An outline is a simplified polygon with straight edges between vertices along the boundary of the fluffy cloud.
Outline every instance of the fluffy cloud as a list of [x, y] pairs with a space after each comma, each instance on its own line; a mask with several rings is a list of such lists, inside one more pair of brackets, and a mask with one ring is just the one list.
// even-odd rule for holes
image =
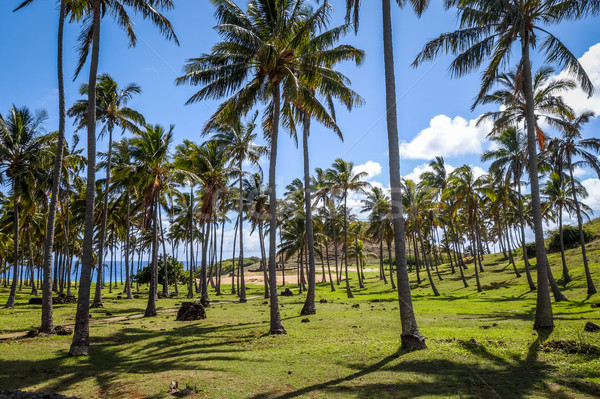
[[467, 154], [478, 154], [482, 152], [482, 144], [486, 136], [489, 131], [489, 127], [483, 125], [476, 127], [476, 120], [472, 120], [468, 121], [458, 115], [453, 119], [445, 115], [437, 115], [430, 122], [430, 126], [418, 133], [416, 137], [410, 142], [401, 144], [400, 149], [402, 156], [409, 159], [432, 159], [436, 156], [450, 157]]
[[588, 192], [588, 197], [583, 200], [584, 203], [591, 207], [597, 214], [600, 210], [600, 179], [595, 178], [585, 179], [582, 183]]
[[[578, 113], [584, 110], [591, 110], [600, 115], [600, 43], [598, 43], [593, 46], [578, 59], [590, 78], [596, 89], [595, 93], [590, 99], [582, 90], [578, 89], [563, 94], [566, 103], [573, 107]], [[571, 76], [567, 72], [563, 71], [557, 76], [560, 78], [570, 78]]]
[[380, 163], [368, 160], [366, 163], [358, 165], [354, 167], [355, 172], [358, 173], [366, 172], [367, 174], [366, 180], [369, 180], [376, 176], [380, 175], [382, 171], [382, 168]]

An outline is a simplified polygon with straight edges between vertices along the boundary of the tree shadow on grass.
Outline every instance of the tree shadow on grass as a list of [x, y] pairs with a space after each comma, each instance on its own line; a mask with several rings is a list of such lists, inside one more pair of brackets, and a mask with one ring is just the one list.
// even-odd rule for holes
[[[565, 387], [584, 397], [599, 397], [600, 387], [593, 385], [588, 385], [578, 379], [552, 375], [556, 368], [539, 360], [538, 355], [541, 346], [549, 337], [551, 331], [542, 331], [530, 346], [526, 356], [506, 359], [491, 352], [483, 345], [474, 341], [458, 341], [450, 345], [459, 345], [476, 359], [457, 362], [444, 358], [426, 358], [405, 360], [401, 357], [396, 363], [397, 355], [389, 356], [372, 365], [359, 364], [343, 365], [357, 370], [348, 376], [309, 386], [290, 392], [273, 391], [255, 395], [253, 399], [284, 399], [319, 393], [323, 395], [345, 395], [357, 398], [395, 398], [429, 396], [452, 396], [474, 398], [525, 398], [537, 395], [569, 399], [572, 396], [562, 391]], [[373, 373], [382, 373], [369, 379], [375, 383], [363, 379]]]
[[[24, 389], [28, 387], [43, 385], [43, 392], [66, 392], [77, 384], [90, 379], [94, 380], [102, 397], [112, 397], [124, 387], [120, 383], [122, 375], [130, 374], [139, 375], [140, 379], [149, 378], [156, 373], [174, 373], [184, 370], [199, 370], [224, 373], [223, 362], [254, 362], [262, 360], [250, 360], [241, 355], [247, 350], [242, 347], [257, 336], [253, 335], [240, 336], [238, 326], [208, 326], [187, 325], [165, 332], [143, 328], [125, 328], [107, 336], [91, 337], [89, 357], [72, 358], [65, 349], [60, 351], [53, 358], [44, 360], [3, 360], [0, 370], [0, 386], [4, 389]], [[198, 340], [190, 340], [189, 336], [198, 336]]]

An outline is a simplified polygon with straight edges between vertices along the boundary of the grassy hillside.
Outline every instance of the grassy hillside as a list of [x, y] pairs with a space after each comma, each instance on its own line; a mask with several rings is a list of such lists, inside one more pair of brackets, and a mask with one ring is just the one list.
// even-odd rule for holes
[[[476, 293], [472, 265], [466, 271], [470, 286], [464, 289], [457, 275], [450, 274], [448, 266], [441, 267], [443, 281], [434, 280], [442, 296], [434, 297], [428, 284], [416, 285], [414, 272], [411, 276], [415, 311], [422, 333], [428, 337], [428, 350], [410, 353], [398, 352], [400, 329], [399, 312], [395, 292], [373, 273], [367, 273], [366, 289], [358, 290], [356, 275], [349, 276], [356, 299], [347, 299], [342, 285], [331, 293], [328, 284], [318, 284], [317, 295], [317, 314], [304, 321], [299, 315], [304, 296], [280, 297], [283, 322], [288, 332], [286, 336], [268, 336], [269, 305], [262, 297], [262, 287], [250, 285], [247, 304], [228, 302], [215, 303], [207, 310], [208, 319], [195, 322], [176, 322], [174, 313], [164, 313], [154, 318], [94, 324], [91, 328], [91, 355], [86, 358], [72, 358], [67, 355], [71, 337], [61, 336], [0, 341], [0, 388], [64, 393], [84, 397], [166, 398], [170, 381], [178, 381], [180, 387], [197, 386], [197, 393], [188, 397], [225, 398], [347, 398], [450, 397], [473, 398], [513, 398], [536, 397], [581, 398], [600, 397], [600, 333], [583, 332], [586, 321], [600, 324], [600, 309], [590, 305], [600, 303], [600, 296], [587, 297], [580, 252], [572, 248], [566, 254], [573, 281], [562, 288], [569, 301], [554, 303], [555, 329], [547, 336], [540, 336], [532, 330], [536, 293], [528, 290], [525, 277], [515, 278], [507, 261], [498, 255], [487, 255], [481, 279], [484, 291]], [[39, 324], [39, 307], [26, 304], [29, 295], [20, 294], [15, 310], [0, 309], [0, 334], [29, 330]], [[92, 309], [91, 316], [94, 321], [143, 312], [146, 299], [118, 300], [114, 294], [105, 294], [105, 309]], [[600, 240], [596, 239], [587, 246], [594, 280], [600, 289]], [[58, 305], [56, 309], [56, 324], [70, 324], [74, 321], [75, 305]], [[182, 299], [160, 299], [158, 309], [174, 309]], [[560, 253], [548, 255], [555, 275], [560, 278]], [[212, 301], [236, 300], [229, 292], [219, 298], [211, 296]], [[596, 220], [587, 226], [600, 235], [600, 221]], [[0, 302], [6, 301], [8, 290], [1, 288]]]

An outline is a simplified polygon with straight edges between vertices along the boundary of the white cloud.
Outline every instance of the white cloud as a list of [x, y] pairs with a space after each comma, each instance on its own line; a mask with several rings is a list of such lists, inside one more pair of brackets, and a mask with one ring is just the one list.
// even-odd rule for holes
[[[590, 110], [595, 112], [596, 114], [600, 114], [600, 43], [598, 43], [593, 46], [579, 58], [579, 61], [587, 73], [596, 89], [595, 94], [590, 98], [580, 89], [576, 89], [563, 94], [564, 100], [578, 112], [585, 110]], [[558, 75], [559, 78], [573, 78], [565, 70]]]
[[584, 169], [579, 167], [575, 167], [573, 171], [573, 174], [575, 178], [579, 178], [588, 174], [588, 171]]
[[453, 119], [445, 115], [436, 115], [430, 122], [430, 126], [418, 133], [416, 137], [411, 141], [400, 145], [401, 156], [410, 159], [432, 159], [436, 156], [450, 157], [467, 154], [480, 154], [482, 151], [482, 144], [489, 130], [487, 125], [476, 126], [476, 120], [472, 120], [468, 121], [458, 115]]
[[366, 172], [367, 176], [364, 180], [369, 180], [376, 176], [380, 175], [382, 171], [382, 168], [380, 163], [369, 160], [366, 163], [358, 165], [354, 167], [355, 173], [359, 173]]
[[600, 211], [600, 179], [595, 178], [585, 179], [582, 183], [587, 190], [588, 194], [587, 198], [583, 199], [582, 203], [583, 202], [589, 206], [596, 212]]

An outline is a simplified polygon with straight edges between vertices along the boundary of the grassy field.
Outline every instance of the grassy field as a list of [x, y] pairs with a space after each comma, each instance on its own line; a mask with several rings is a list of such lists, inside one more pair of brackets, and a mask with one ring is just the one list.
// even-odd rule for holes
[[[215, 302], [207, 311], [208, 319], [194, 322], [175, 322], [175, 313], [163, 313], [154, 318], [140, 318], [91, 326], [91, 355], [84, 358], [73, 358], [68, 355], [71, 336], [0, 340], [0, 389], [17, 389], [68, 394], [88, 398], [166, 398], [170, 381], [177, 381], [180, 387], [195, 386], [198, 391], [188, 397], [235, 398], [350, 397], [354, 398], [443, 397], [478, 398], [512, 398], [535, 397], [581, 398], [600, 397], [600, 354], [570, 353], [585, 350], [585, 345], [600, 345], [600, 333], [587, 333], [582, 330], [588, 320], [600, 325], [600, 309], [590, 306], [600, 302], [600, 295], [587, 298], [580, 251], [568, 250], [568, 261], [574, 281], [563, 289], [569, 302], [554, 303], [555, 329], [549, 336], [539, 336], [532, 329], [535, 306], [535, 292], [529, 292], [524, 276], [516, 280], [506, 260], [497, 255], [488, 255], [481, 276], [484, 292], [476, 293], [472, 265], [467, 271], [470, 287], [463, 288], [457, 274], [452, 275], [446, 266], [441, 266], [443, 281], [435, 281], [442, 295], [436, 298], [427, 284], [413, 285], [414, 306], [422, 333], [428, 337], [428, 350], [410, 353], [399, 351], [400, 321], [395, 293], [372, 273], [367, 274], [366, 289], [358, 290], [356, 275], [350, 275], [356, 299], [348, 300], [342, 285], [332, 294], [328, 284], [318, 284], [317, 301], [324, 299], [328, 303], [317, 303], [317, 313], [306, 322], [299, 315], [304, 297], [280, 297], [283, 321], [288, 333], [284, 336], [267, 336], [269, 311], [260, 286], [249, 286], [247, 304], [233, 303], [231, 294], [211, 298]], [[0, 335], [34, 329], [39, 324], [40, 306], [27, 305], [28, 295], [20, 293], [15, 310], [0, 309]], [[92, 309], [93, 321], [144, 312], [146, 299], [120, 300], [105, 291], [104, 309]], [[600, 240], [595, 240], [588, 247], [593, 276], [600, 289]], [[55, 324], [73, 324], [76, 305], [55, 306]], [[174, 309], [184, 298], [159, 300], [158, 310]], [[556, 278], [560, 278], [560, 254], [550, 254], [550, 259]], [[567, 348], [552, 348], [552, 341], [572, 341]], [[5, 303], [8, 292], [3, 287], [0, 291], [0, 302]]]

